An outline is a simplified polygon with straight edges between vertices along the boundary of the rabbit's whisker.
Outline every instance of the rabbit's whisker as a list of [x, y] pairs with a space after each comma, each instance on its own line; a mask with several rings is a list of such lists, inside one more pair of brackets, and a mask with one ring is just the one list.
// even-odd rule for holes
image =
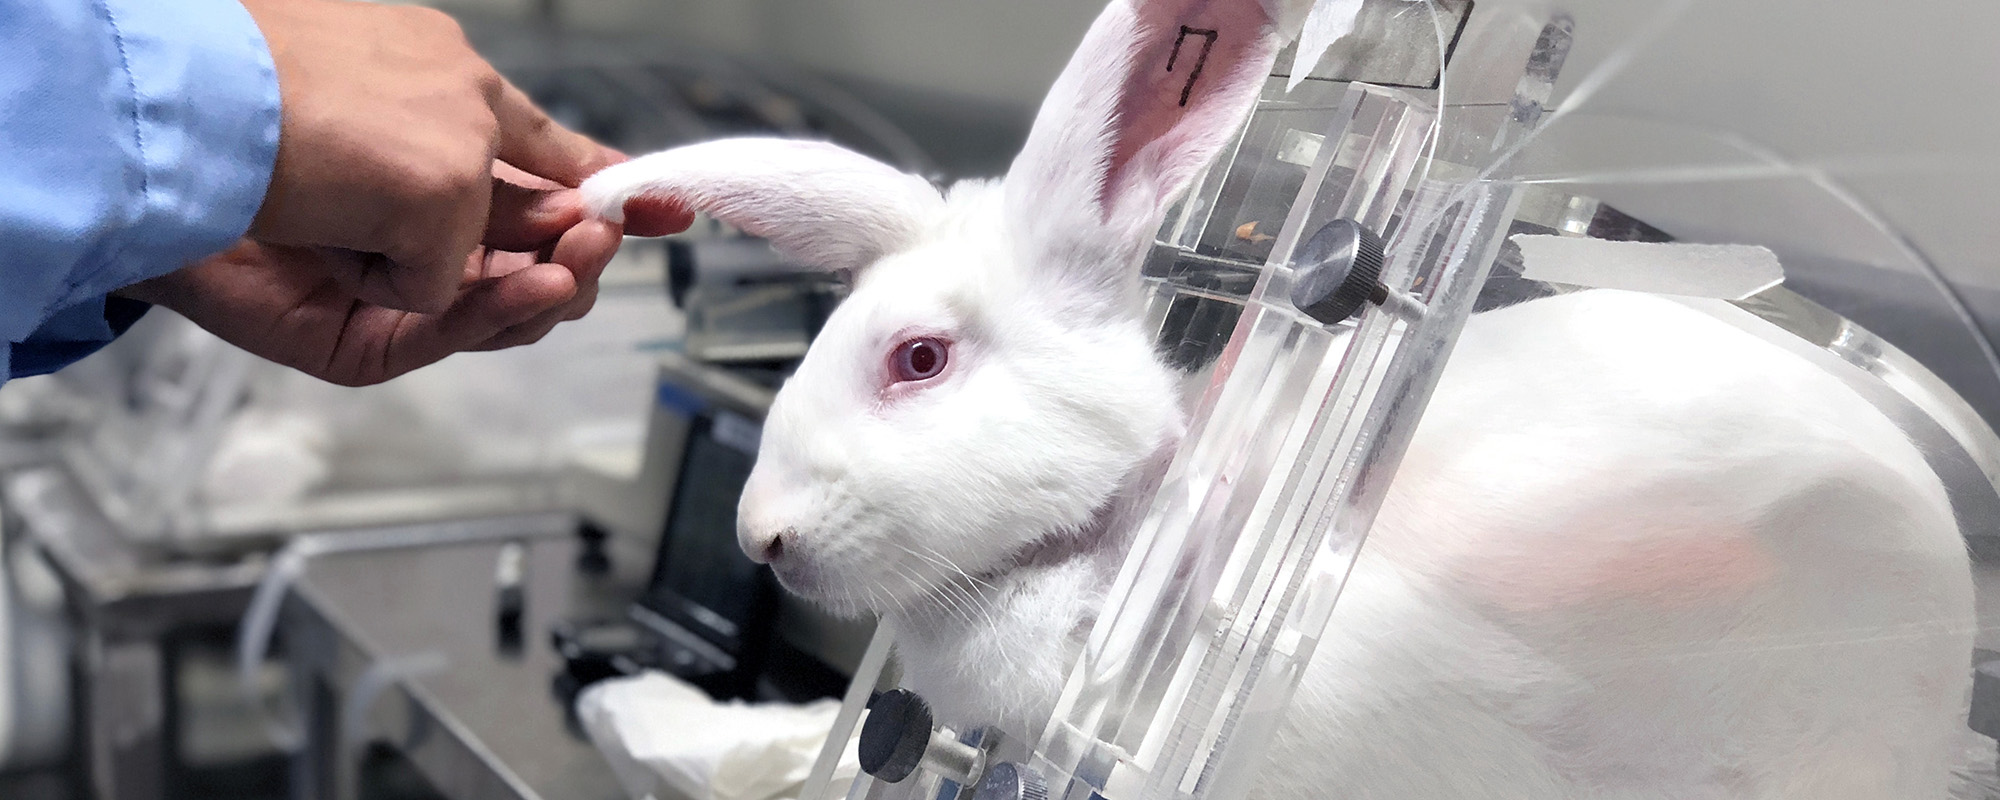
[[934, 594], [947, 595], [953, 599], [952, 605], [965, 609], [968, 618], [976, 611], [982, 611], [991, 623], [992, 617], [990, 603], [953, 578], [961, 577], [989, 591], [998, 591], [997, 586], [971, 575], [934, 550], [928, 555], [898, 543], [898, 547], [910, 555], [947, 570], [949, 574], [931, 590]]

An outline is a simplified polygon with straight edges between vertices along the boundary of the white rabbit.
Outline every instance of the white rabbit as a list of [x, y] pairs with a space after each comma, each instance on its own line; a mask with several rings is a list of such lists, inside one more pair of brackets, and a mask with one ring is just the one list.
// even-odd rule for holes
[[[1490, 312], [1471, 321], [1434, 397], [1260, 779], [1258, 796], [1389, 798], [1942, 798], [1970, 680], [1972, 593], [1967, 557], [1942, 486], [1898, 428], [1834, 377], [1756, 337], [1669, 300], [1620, 292], [1584, 292]], [[1141, 325], [1137, 262], [1169, 205], [1227, 140], [1251, 105], [1282, 36], [1264, 6], [1250, 0], [1113, 0], [1053, 89], [1005, 181], [962, 183], [943, 195], [923, 181], [832, 145], [761, 139], [717, 141], [654, 154], [609, 169], [583, 186], [597, 213], [616, 220], [634, 197], [671, 198], [766, 237], [799, 261], [856, 273], [856, 282], [772, 407], [739, 514], [739, 542], [792, 590], [837, 611], [898, 618], [905, 680], [949, 725], [1036, 724], [1048, 714], [1125, 551], [1140, 508], [1184, 432], [1173, 376]], [[1219, 32], [1196, 51], [1187, 30]]]

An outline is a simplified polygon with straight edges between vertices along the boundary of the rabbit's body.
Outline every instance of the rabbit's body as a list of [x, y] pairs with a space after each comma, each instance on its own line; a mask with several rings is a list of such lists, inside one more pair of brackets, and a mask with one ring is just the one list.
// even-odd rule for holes
[[[1261, 797], [1313, 796], [1331, 786], [1354, 798], [1941, 798], [1969, 685], [1973, 595], [1966, 553], [1943, 488], [1910, 441], [1881, 413], [1823, 369], [1674, 300], [1603, 290], [1542, 300], [1475, 317], [1443, 376], [1274, 747]], [[941, 718], [962, 725], [1045, 720], [1122, 556], [1123, 531], [1105, 529], [1103, 550], [1073, 549], [1066, 559], [961, 582], [932, 606], [899, 610], [906, 684], [932, 702]]]
[[[1897, 427], [1829, 372], [1727, 323], [1667, 299], [1602, 290], [1540, 300], [1474, 317], [1446, 370], [1275, 744], [1258, 794], [1271, 797], [1689, 800], [1784, 797], [1902, 799], [1939, 797], [1968, 688], [1972, 606], [1968, 560], [1941, 485]], [[843, 613], [877, 612], [898, 620], [904, 678], [948, 723], [1033, 729], [1046, 719], [1183, 428], [1174, 379], [1145, 332], [1137, 268], [1167, 209], [1240, 126], [1301, 3], [1275, 0], [1112, 0], [1054, 86], [1005, 182], [965, 184], [944, 196], [919, 179], [830, 144], [732, 139], [669, 150], [610, 168], [582, 188], [596, 212], [617, 220], [627, 200], [648, 195], [683, 202], [766, 238], [792, 258], [859, 277], [773, 405], [738, 514], [739, 543], [793, 591]]]
[[1345, 786], [1350, 797], [1725, 798], [1943, 798], [1968, 692], [1973, 605], [1968, 557], [1942, 486], [1904, 433], [1834, 375], [1733, 326], [1669, 300], [1618, 292], [1591, 292], [1528, 303], [1473, 319], [1446, 369], [1276, 746], [1274, 784]]

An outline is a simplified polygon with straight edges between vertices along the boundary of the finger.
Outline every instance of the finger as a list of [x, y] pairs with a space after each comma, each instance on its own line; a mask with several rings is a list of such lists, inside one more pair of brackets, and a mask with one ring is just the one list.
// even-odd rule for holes
[[424, 313], [442, 313], [452, 307], [462, 285], [466, 261], [485, 236], [493, 195], [490, 160], [480, 161], [480, 174], [473, 179], [451, 181], [459, 188], [432, 193], [415, 216], [396, 226], [398, 237], [380, 256], [363, 256], [354, 292], [360, 299], [394, 309]]
[[584, 210], [578, 193], [574, 189], [550, 190], [522, 187], [497, 178], [492, 183], [493, 193], [483, 244], [490, 248], [516, 252], [534, 252], [542, 250], [584, 218]]
[[623, 159], [622, 155], [560, 125], [548, 117], [526, 94], [510, 83], [505, 83], [494, 108], [500, 131], [498, 158], [528, 173], [572, 187], [604, 167]]
[[645, 196], [639, 196], [627, 201], [624, 207], [625, 221], [625, 234], [642, 237], [663, 236], [687, 230], [693, 220], [693, 212], [685, 206], [670, 199]]
[[598, 220], [587, 220], [577, 224], [561, 237], [552, 252], [550, 261], [569, 269], [577, 287], [576, 295], [565, 304], [563, 318], [571, 320], [581, 318], [594, 306], [602, 273], [616, 254], [623, 239], [617, 226]]
[[475, 351], [495, 351], [537, 343], [566, 319], [563, 307], [558, 307], [538, 315], [525, 322], [502, 331], [485, 341], [468, 349]]
[[568, 188], [562, 184], [531, 174], [497, 159], [493, 163], [493, 177], [520, 186], [536, 189], [557, 189]]
[[447, 312], [435, 315], [413, 315], [399, 328], [388, 360], [388, 373], [397, 375], [433, 363], [455, 353], [472, 349], [505, 331], [549, 313], [557, 312], [575, 295], [575, 284], [567, 269], [554, 264], [540, 264], [467, 288]]
[[562, 322], [581, 318], [594, 306], [602, 273], [615, 255], [622, 240], [618, 227], [600, 220], [586, 220], [573, 228], [560, 239], [553, 251], [550, 261], [570, 271], [577, 290], [570, 300], [521, 324], [512, 326], [472, 349], [479, 350], [497, 350], [537, 343]]
[[487, 248], [480, 248], [467, 258], [467, 266], [462, 284], [470, 284], [477, 281], [501, 277], [542, 262], [547, 259], [538, 259], [535, 253], [516, 252]]

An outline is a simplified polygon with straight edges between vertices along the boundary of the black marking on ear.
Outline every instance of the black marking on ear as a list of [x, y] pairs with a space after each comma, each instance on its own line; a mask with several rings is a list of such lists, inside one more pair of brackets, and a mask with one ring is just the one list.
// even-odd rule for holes
[[1214, 44], [1219, 36], [1215, 29], [1198, 29], [1183, 25], [1180, 29], [1166, 66], [1166, 72], [1172, 72], [1181, 48], [1186, 38], [1191, 34], [1200, 36], [1204, 38], [1203, 46], [1195, 64], [1189, 73], [1187, 82], [1183, 89], [1179, 101], [1179, 106], [1184, 107], [1188, 104], [1194, 83], [1201, 73]]

